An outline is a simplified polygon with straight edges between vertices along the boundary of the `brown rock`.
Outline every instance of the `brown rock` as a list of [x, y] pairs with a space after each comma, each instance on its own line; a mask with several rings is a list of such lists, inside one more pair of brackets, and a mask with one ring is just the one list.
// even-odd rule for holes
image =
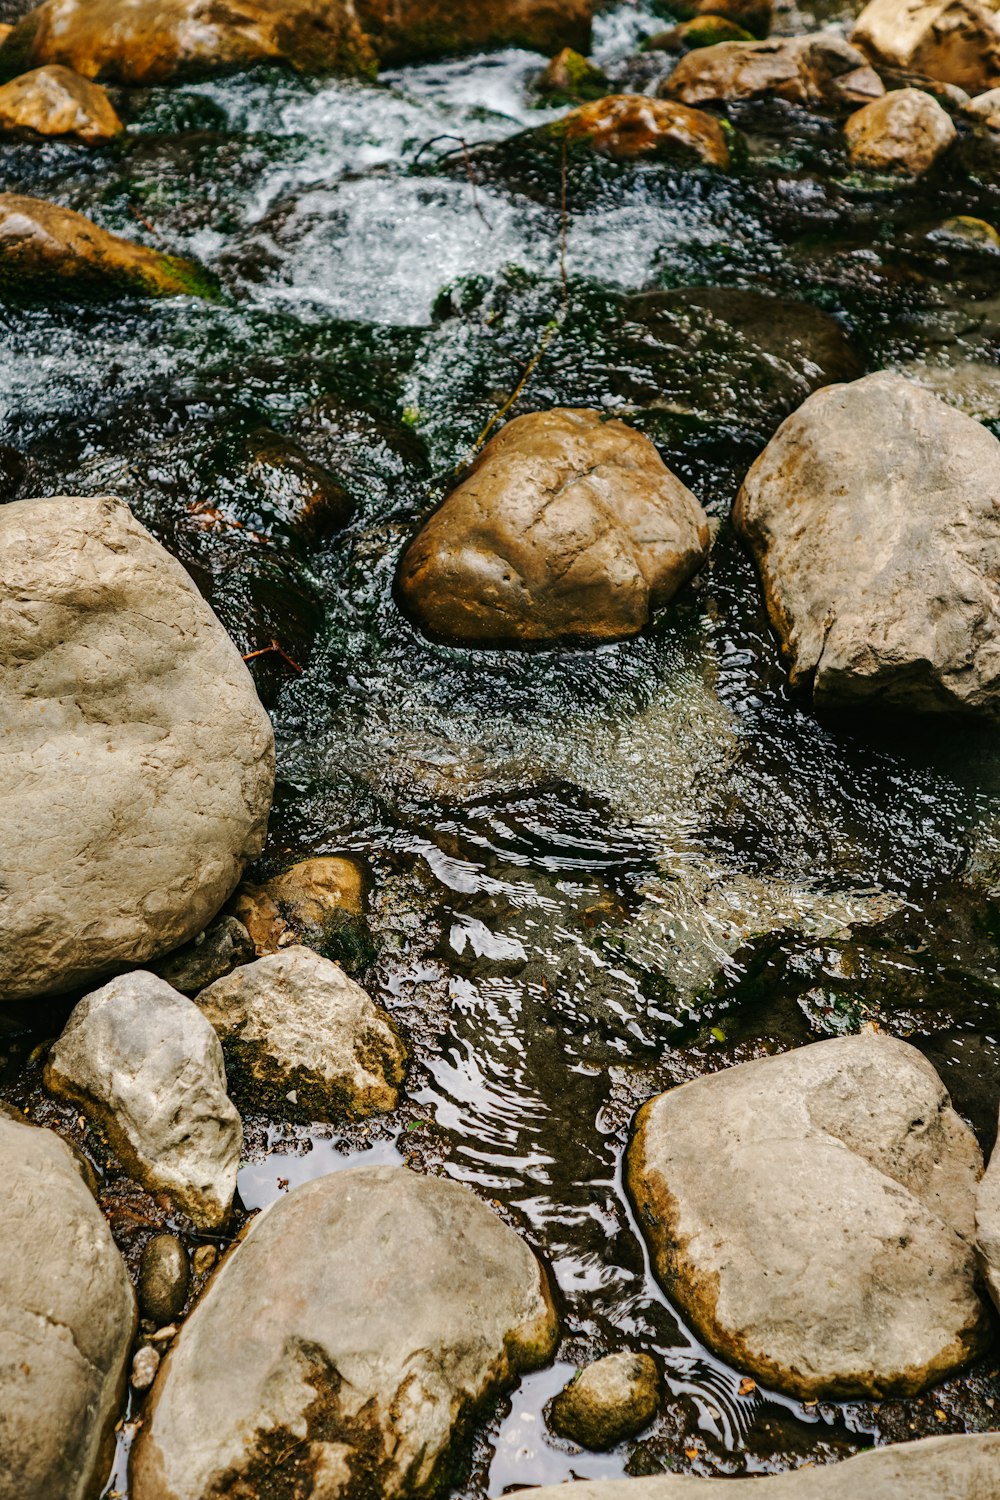
[[891, 92], [865, 106], [849, 118], [844, 127], [851, 160], [855, 165], [873, 170], [905, 173], [915, 177], [925, 174], [957, 139], [957, 133], [950, 117], [937, 101], [921, 90], [908, 88]]
[[322, 927], [335, 912], [345, 911], [357, 917], [364, 914], [364, 874], [353, 860], [340, 857], [316, 857], [299, 862], [281, 875], [268, 881], [264, 889], [295, 927]]
[[597, 152], [623, 161], [646, 156], [695, 156], [706, 164], [725, 169], [730, 165], [730, 153], [725, 133], [720, 122], [703, 111], [691, 109], [683, 105], [642, 95], [614, 95], [576, 109], [556, 126], [570, 143], [585, 141]]
[[885, 87], [859, 51], [835, 35], [821, 34], [756, 42], [725, 42], [688, 53], [661, 87], [661, 95], [692, 105], [752, 98], [769, 95], [803, 105], [850, 109], [882, 96]]
[[279, 912], [275, 902], [264, 888], [250, 883], [242, 883], [228, 903], [227, 911], [239, 921], [248, 931], [253, 942], [257, 956], [262, 957], [278, 952], [280, 947], [294, 940], [294, 934]]
[[608, 92], [608, 80], [603, 71], [574, 49], [565, 47], [552, 58], [536, 85], [537, 91], [557, 102], [561, 100], [568, 102], [576, 102], [603, 97]]
[[872, 0], [859, 15], [852, 38], [876, 63], [913, 72], [975, 92], [1000, 86], [1000, 0], [918, 0]]
[[105, 143], [123, 132], [124, 128], [104, 89], [64, 67], [52, 66], [36, 69], [17, 78], [0, 88], [0, 130], [29, 130], [44, 136], [73, 136], [87, 144]]
[[680, 53], [729, 41], [753, 42], [753, 36], [737, 23], [725, 17], [711, 14], [689, 19], [670, 29], [652, 36], [644, 45], [644, 51], [660, 51], [670, 53]]
[[357, 0], [357, 12], [382, 62], [395, 63], [417, 58], [499, 46], [520, 46], [550, 55], [567, 46], [585, 54], [590, 49], [592, 0]]
[[404, 555], [398, 584], [403, 608], [417, 624], [433, 636], [477, 645], [607, 641], [635, 635], [648, 623], [652, 609], [668, 601], [705, 560], [709, 538], [708, 521], [696, 499], [665, 466], [650, 441], [616, 420], [606, 421], [596, 411], [558, 409], [524, 416], [508, 423], [481, 453], [463, 481], [425, 525]]
[[773, 0], [671, 0], [670, 13], [683, 21], [694, 19], [723, 19], [739, 26], [757, 38], [767, 38], [773, 19]]

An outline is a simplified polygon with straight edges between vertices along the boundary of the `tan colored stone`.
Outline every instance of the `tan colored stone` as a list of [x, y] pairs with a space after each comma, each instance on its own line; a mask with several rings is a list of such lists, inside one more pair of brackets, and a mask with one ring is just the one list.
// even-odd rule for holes
[[264, 890], [285, 913], [294, 927], [322, 927], [336, 911], [345, 911], [355, 916], [364, 915], [365, 881], [363, 871], [354, 861], [343, 857], [315, 857], [299, 862], [283, 873], [267, 882]]
[[858, 17], [852, 39], [878, 64], [912, 72], [974, 92], [991, 89], [1000, 84], [1000, 0], [910, 0], [871, 0]]
[[967, 112], [983, 120], [989, 129], [1000, 130], [1000, 87], [995, 87], [984, 93], [979, 94], [970, 101]]
[[649, 156], [694, 156], [706, 164], [725, 169], [731, 164], [726, 135], [719, 121], [709, 114], [674, 102], [641, 95], [614, 95], [582, 106], [557, 124], [569, 143], [586, 141], [596, 152], [622, 161]]
[[689, 52], [661, 87], [661, 95], [692, 105], [746, 99], [769, 95], [807, 106], [854, 108], [882, 95], [884, 86], [861, 52], [833, 33], [755, 42], [725, 42]]
[[407, 614], [431, 635], [478, 645], [603, 641], [633, 636], [647, 624], [653, 609], [667, 602], [705, 561], [709, 538], [708, 520], [692, 493], [666, 468], [650, 441], [621, 423], [589, 410], [555, 409], [514, 419], [483, 450], [464, 479], [418, 534], [402, 559], [399, 588]]
[[865, 106], [849, 118], [844, 127], [851, 161], [857, 166], [883, 172], [898, 172], [917, 177], [929, 171], [956, 140], [957, 133], [950, 117], [937, 101], [921, 90], [908, 88], [893, 91]]
[[294, 933], [281, 915], [274, 901], [264, 888], [245, 882], [239, 886], [228, 904], [227, 909], [248, 931], [253, 942], [257, 956], [262, 957], [278, 952], [281, 947], [294, 940]]
[[659, 1406], [661, 1383], [657, 1364], [649, 1355], [623, 1352], [606, 1356], [583, 1368], [552, 1402], [550, 1421], [554, 1431], [581, 1446], [600, 1451], [640, 1432], [653, 1420]]
[[64, 67], [53, 66], [35, 69], [0, 87], [0, 130], [29, 130], [44, 136], [74, 137], [89, 145], [105, 143], [123, 132], [124, 128], [104, 89]]

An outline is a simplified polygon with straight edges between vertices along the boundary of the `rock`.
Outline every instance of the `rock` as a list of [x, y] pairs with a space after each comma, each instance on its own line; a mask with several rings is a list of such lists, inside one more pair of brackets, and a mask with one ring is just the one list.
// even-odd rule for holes
[[227, 908], [247, 930], [254, 945], [256, 956], [261, 957], [278, 952], [279, 948], [288, 946], [295, 941], [295, 935], [280, 913], [274, 900], [264, 888], [246, 882], [236, 890]]
[[195, 1274], [199, 1276], [207, 1275], [214, 1267], [219, 1256], [215, 1246], [211, 1245], [200, 1245], [195, 1249], [193, 1257], [193, 1266]]
[[574, 49], [566, 47], [554, 56], [535, 85], [537, 91], [550, 103], [574, 103], [603, 98], [608, 92], [608, 79], [604, 72]]
[[552, 1403], [551, 1424], [558, 1434], [590, 1449], [604, 1450], [642, 1431], [652, 1420], [658, 1410], [660, 1395], [660, 1377], [655, 1361], [648, 1355], [626, 1352], [607, 1356], [586, 1367], [559, 1394]]
[[24, 1124], [0, 1112], [0, 1152], [5, 1198], [0, 1224], [0, 1318], [3, 1328], [0, 1364], [0, 1500], [86, 1500], [100, 1491], [111, 1467], [115, 1426], [124, 1392], [128, 1358], [136, 1324], [135, 1302], [128, 1275], [105, 1221], [69, 1148], [51, 1131]]
[[0, 625], [7, 663], [0, 689], [0, 718], [6, 731], [0, 756], [0, 993], [10, 1000], [62, 991], [171, 951], [203, 929], [237, 884], [243, 864], [262, 850], [273, 782], [273, 734], [242, 661], [188, 576], [115, 498], [62, 498], [20, 501], [0, 507]]
[[402, 560], [399, 587], [403, 607], [421, 628], [434, 636], [475, 645], [553, 644], [562, 641], [596, 642], [634, 636], [648, 623], [653, 609], [668, 602], [706, 559], [709, 536], [707, 518], [695, 498], [663, 464], [652, 443], [617, 420], [607, 421], [594, 411], [557, 409], [511, 420], [484, 448], [461, 483], [417, 535]]
[[171, 1323], [181, 1315], [187, 1300], [190, 1284], [190, 1269], [186, 1252], [180, 1240], [172, 1234], [161, 1234], [153, 1237], [145, 1246], [141, 1256], [138, 1287], [140, 1305], [143, 1315], [160, 1327]]
[[766, 38], [771, 27], [774, 11], [773, 0], [653, 0], [652, 13], [680, 21], [707, 19], [719, 19], [734, 23], [743, 28], [754, 37], [761, 39]]
[[650, 38], [642, 45], [645, 52], [660, 51], [671, 53], [680, 53], [725, 42], [752, 42], [754, 38], [750, 32], [723, 16], [710, 14], [695, 17]]
[[955, 365], [941, 366], [911, 362], [904, 364], [901, 372], [908, 379], [928, 390], [945, 402], [981, 422], [1000, 420], [1000, 366], [976, 361], [963, 361]]
[[983, 94], [978, 95], [970, 101], [969, 112], [983, 120], [991, 130], [1000, 130], [1000, 87], [996, 87]]
[[[995, 1488], [996, 1467], [1000, 1459], [1000, 1433], [934, 1437], [879, 1447], [842, 1462], [803, 1467], [782, 1474], [744, 1479], [711, 1479], [665, 1474], [651, 1478], [586, 1481], [572, 1485], [570, 1500], [988, 1500]], [[565, 1485], [519, 1491], [521, 1500], [568, 1500]], [[743, 1483], [744, 1497], [735, 1497], [735, 1487]]]
[[17, 493], [24, 481], [26, 473], [26, 465], [23, 457], [15, 448], [0, 443], [0, 503], [5, 503], [16, 498]]
[[[958, 215], [949, 218], [928, 232], [926, 238], [930, 243], [944, 247], [948, 251], [961, 251], [978, 255], [983, 254], [994, 256], [1000, 252], [1000, 234], [993, 225], [981, 219], [966, 215]], [[993, 371], [998, 367], [992, 366]]]
[[190, 943], [152, 966], [154, 972], [174, 989], [185, 995], [192, 996], [241, 965], [251, 962], [256, 955], [256, 947], [246, 927], [233, 916], [223, 915], [212, 923]]
[[151, 1192], [164, 1191], [199, 1227], [214, 1228], [224, 1223], [230, 1212], [242, 1146], [242, 1123], [226, 1092], [226, 1079], [219, 1039], [196, 1005], [151, 973], [139, 971], [119, 977], [79, 1002], [47, 1059], [44, 1078], [47, 1090], [78, 1105], [103, 1130], [126, 1168]]
[[979, 1261], [984, 1280], [992, 1300], [1000, 1311], [1000, 1146], [996, 1146], [991, 1156], [989, 1166], [978, 1187], [976, 1206], [976, 1244]]
[[382, 62], [396, 64], [416, 59], [502, 46], [523, 47], [549, 56], [567, 46], [583, 54], [590, 51], [592, 0], [356, 0], [357, 12]]
[[133, 1359], [130, 1378], [132, 1388], [141, 1393], [149, 1389], [152, 1385], [160, 1365], [161, 1357], [158, 1351], [150, 1345], [143, 1345], [136, 1353]]
[[885, 87], [860, 52], [834, 33], [756, 42], [724, 42], [688, 53], [660, 88], [661, 95], [692, 105], [772, 96], [810, 107], [853, 109], [883, 95]]
[[103, 144], [120, 135], [125, 130], [104, 89], [62, 66], [37, 68], [0, 87], [0, 130], [28, 130], [43, 136], [74, 137], [87, 144]]
[[159, 252], [105, 231], [80, 214], [45, 201], [8, 193], [0, 193], [0, 296], [109, 296], [130, 294], [155, 297], [185, 295], [215, 298], [216, 285], [196, 263]]
[[972, 93], [988, 90], [1000, 85], [1000, 5], [981, 0], [872, 0], [859, 14], [851, 39], [878, 64], [909, 71], [961, 87]]
[[[695, 1080], [649, 1101], [638, 1114], [627, 1156], [627, 1183], [651, 1250], [656, 1274], [701, 1337], [731, 1364], [765, 1384], [806, 1400], [912, 1395], [961, 1368], [989, 1344], [989, 1322], [975, 1286], [974, 1203], [982, 1163], [975, 1137], [953, 1109], [937, 1073], [914, 1047], [870, 1031], [806, 1046]], [[706, 1171], [706, 1142], [710, 1142], [711, 1171]]]
[[392, 1497], [432, 1491], [462, 1417], [520, 1374], [549, 1362], [557, 1339], [557, 1322], [544, 1272], [526, 1245], [467, 1189], [444, 1179], [419, 1177], [403, 1168], [357, 1167], [312, 1180], [266, 1208], [215, 1275], [165, 1361], [131, 1459], [132, 1500], [199, 1500], [207, 1494], [263, 1493], [257, 1487], [272, 1471], [276, 1455], [295, 1447], [296, 1494], [333, 1497], [361, 1493]]
[[850, 117], [844, 127], [850, 158], [854, 165], [882, 172], [899, 172], [916, 177], [928, 172], [957, 139], [957, 132], [949, 114], [928, 94], [920, 90], [908, 88], [891, 92], [865, 106]]
[[263, 888], [292, 925], [300, 931], [311, 928], [321, 932], [331, 921], [344, 914], [358, 918], [364, 915], [365, 887], [363, 870], [353, 861], [345, 857], [321, 856], [300, 861], [280, 875], [269, 880]]
[[244, 437], [237, 459], [239, 467], [267, 521], [273, 520], [290, 532], [314, 542], [342, 528], [350, 518], [353, 507], [350, 497], [334, 475], [320, 465], [311, 461], [298, 445], [282, 435], [267, 429], [259, 429]]
[[771, 620], [787, 657], [793, 686], [810, 689], [817, 707], [841, 708], [862, 705], [914, 712], [995, 712], [1000, 694], [1000, 558], [997, 551], [995, 509], [1000, 483], [1000, 445], [988, 430], [898, 375], [883, 372], [814, 394], [783, 426], [748, 473], [734, 507], [734, 521], [758, 563]]
[[196, 1003], [222, 1039], [233, 1097], [249, 1109], [261, 1109], [280, 1118], [310, 1121], [363, 1117], [395, 1108], [406, 1065], [406, 1050], [388, 1015], [336, 964], [305, 947], [295, 945], [243, 967], [201, 992]]
[[709, 114], [666, 100], [628, 94], [611, 96], [579, 108], [550, 128], [571, 144], [584, 143], [600, 154], [619, 160], [629, 160], [648, 156], [695, 158], [705, 164], [725, 169], [730, 165], [730, 150], [725, 132], [719, 121]]

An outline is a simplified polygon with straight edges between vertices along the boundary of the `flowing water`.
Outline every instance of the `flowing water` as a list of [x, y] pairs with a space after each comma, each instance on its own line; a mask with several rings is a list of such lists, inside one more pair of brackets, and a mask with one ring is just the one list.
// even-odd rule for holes
[[[575, 162], [566, 177], [510, 139], [554, 117], [531, 92], [541, 59], [511, 51], [395, 71], [376, 86], [267, 73], [121, 97], [131, 132], [126, 145], [97, 151], [20, 141], [0, 148], [1, 186], [77, 207], [111, 229], [199, 258], [220, 277], [221, 300], [4, 307], [0, 324], [0, 434], [28, 463], [16, 494], [115, 492], [187, 564], [245, 653], [278, 641], [301, 673], [275, 652], [253, 662], [278, 738], [278, 790], [261, 876], [309, 853], [354, 853], [371, 872], [370, 936], [353, 969], [411, 1033], [416, 1054], [405, 1103], [394, 1117], [345, 1132], [249, 1119], [240, 1195], [249, 1211], [315, 1175], [373, 1159], [449, 1174], [494, 1201], [552, 1267], [565, 1330], [559, 1360], [485, 1414], [472, 1440], [464, 1496], [498, 1495], [538, 1481], [629, 1473], [744, 1474], [830, 1460], [892, 1437], [995, 1426], [1000, 1382], [989, 1363], [917, 1400], [805, 1406], [762, 1390], [739, 1396], [740, 1376], [703, 1349], [655, 1285], [622, 1185], [620, 1161], [632, 1112], [651, 1092], [734, 1062], [875, 1022], [927, 1051], [988, 1149], [1000, 1094], [1000, 992], [996, 966], [1000, 763], [994, 735], [964, 726], [884, 728], [821, 721], [790, 697], [753, 574], [725, 519], [743, 472], [781, 420], [817, 383], [888, 365], [918, 376], [1000, 430], [1000, 256], [942, 237], [941, 222], [960, 213], [1000, 222], [999, 164], [969, 139], [957, 169], [919, 189], [857, 178], [845, 164], [834, 123], [784, 105], [733, 109], [750, 151], [736, 174]], [[528, 369], [514, 412], [581, 403], [620, 413], [650, 434], [718, 523], [710, 566], [641, 639], [592, 651], [475, 652], [429, 643], [399, 613], [392, 590], [399, 554]], [[626, 1346], [661, 1355], [670, 1391], [652, 1430], [600, 1457], [548, 1435], [542, 1409], [578, 1362]], [[242, 476], [235, 454], [265, 428], [332, 472], [351, 498], [352, 520], [335, 537], [308, 545]], [[636, 42], [663, 26], [642, 4], [622, 4], [599, 18], [597, 58], [628, 87], [650, 87], [668, 59], [635, 61]], [[33, 1049], [55, 1023], [36, 1019], [5, 1041], [6, 1095], [72, 1130], [40, 1097]], [[147, 1232], [140, 1202], [104, 1163], [104, 1198], [128, 1254]], [[842, 12], [805, 5], [781, 12], [778, 29], [797, 32]], [[126, 1424], [110, 1490], [125, 1494]], [[694, 288], [730, 293], [706, 307]]]

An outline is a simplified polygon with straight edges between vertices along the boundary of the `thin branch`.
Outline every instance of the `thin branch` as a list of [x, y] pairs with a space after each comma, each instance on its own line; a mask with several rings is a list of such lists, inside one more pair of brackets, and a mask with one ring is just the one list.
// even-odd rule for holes
[[278, 654], [296, 673], [301, 674], [303, 670], [280, 645], [276, 640], [272, 639], [271, 645], [243, 655], [242, 659], [247, 662], [269, 654]]

